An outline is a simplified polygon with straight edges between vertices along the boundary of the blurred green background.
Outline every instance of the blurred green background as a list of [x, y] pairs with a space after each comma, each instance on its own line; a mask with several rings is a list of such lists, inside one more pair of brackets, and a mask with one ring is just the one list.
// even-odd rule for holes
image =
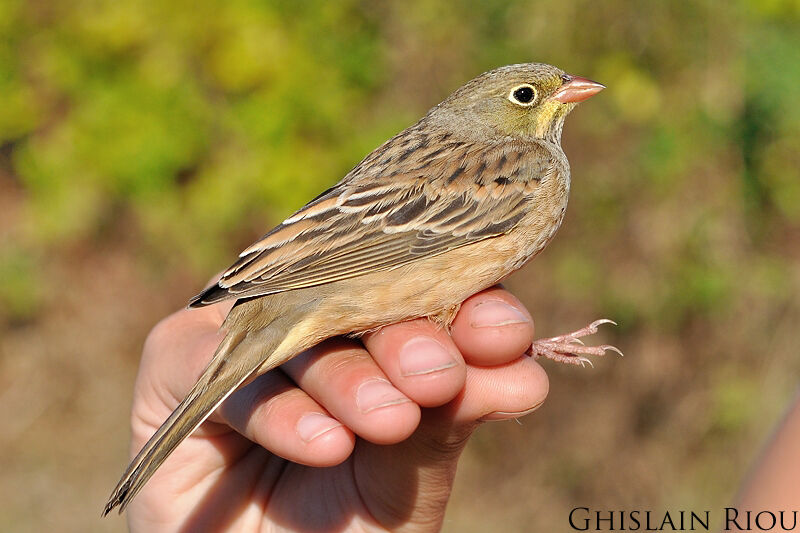
[[99, 519], [101, 506], [126, 461], [130, 396], [142, 340], [158, 318], [179, 307], [246, 244], [340, 177], [381, 141], [413, 122], [466, 80], [488, 69], [515, 62], [543, 61], [605, 83], [609, 89], [579, 108], [567, 122], [563, 143], [573, 167], [573, 193], [565, 224], [553, 245], [507, 284], [532, 309], [540, 336], [562, 333], [605, 315], [621, 325], [598, 336], [623, 348], [626, 358], [607, 357], [588, 370], [544, 363], [551, 378], [551, 397], [534, 416], [482, 428], [466, 451], [445, 528], [450, 531], [564, 531], [570, 508], [714, 510], [730, 503], [747, 468], [795, 391], [800, 370], [800, 145], [800, 1], [794, 0], [711, 2], [643, 2], [568, 0], [533, 2], [340, 2], [0, 0], [0, 404], [5, 414], [0, 440], [0, 531], [121, 531], [123, 519]]

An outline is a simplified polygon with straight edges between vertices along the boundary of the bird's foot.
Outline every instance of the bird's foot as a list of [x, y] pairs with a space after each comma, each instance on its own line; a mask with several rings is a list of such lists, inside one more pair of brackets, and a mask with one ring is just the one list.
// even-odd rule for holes
[[527, 353], [535, 359], [543, 356], [558, 362], [585, 366], [586, 364], [593, 366], [587, 355], [596, 356], [604, 355], [606, 351], [613, 351], [622, 356], [622, 352], [617, 348], [611, 345], [587, 346], [579, 339], [586, 336], [597, 333], [599, 326], [606, 323], [617, 325], [614, 321], [607, 319], [601, 319], [593, 322], [586, 327], [568, 334], [534, 341]]

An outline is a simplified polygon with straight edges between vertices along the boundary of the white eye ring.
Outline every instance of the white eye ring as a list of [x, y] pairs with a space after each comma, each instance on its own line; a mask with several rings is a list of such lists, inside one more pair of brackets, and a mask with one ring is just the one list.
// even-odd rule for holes
[[[524, 84], [521, 84], [512, 88], [507, 98], [514, 104], [526, 107], [534, 105], [537, 101], [538, 93], [535, 87], [528, 83]], [[517, 91], [521, 91], [519, 95]], [[528, 92], [523, 90], [528, 89]], [[527, 97], [527, 101], [524, 99]]]

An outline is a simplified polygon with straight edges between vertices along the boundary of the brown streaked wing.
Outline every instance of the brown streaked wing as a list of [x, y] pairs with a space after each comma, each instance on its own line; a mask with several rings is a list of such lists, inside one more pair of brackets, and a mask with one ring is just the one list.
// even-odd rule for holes
[[405, 153], [400, 170], [359, 182], [358, 175], [350, 175], [290, 217], [243, 252], [238, 260], [224, 274], [216, 286], [195, 297], [189, 305], [199, 306], [229, 298], [252, 297], [325, 284], [374, 272], [387, 270], [507, 232], [517, 224], [530, 207], [530, 183], [534, 174], [550, 171], [553, 165], [548, 158], [542, 162], [541, 152], [525, 156], [532, 147], [508, 144], [481, 149], [460, 143], [444, 158], [435, 146], [410, 156]]

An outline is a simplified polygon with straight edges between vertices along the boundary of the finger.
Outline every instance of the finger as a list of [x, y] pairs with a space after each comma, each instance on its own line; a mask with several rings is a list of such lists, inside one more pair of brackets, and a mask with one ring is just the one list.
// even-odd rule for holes
[[439, 406], [453, 399], [464, 386], [466, 371], [465, 362], [454, 342], [444, 329], [437, 326], [427, 319], [418, 319], [385, 327], [376, 332], [365, 335], [362, 340], [370, 354], [390, 380], [392, 384], [419, 405], [425, 407]]
[[398, 442], [408, 437], [415, 430], [420, 418], [420, 408], [392, 384], [363, 347], [357, 342], [339, 338], [326, 341], [316, 347], [301, 354], [280, 367], [305, 391], [337, 419], [364, 439], [379, 444], [388, 444]]
[[509, 363], [488, 368], [482, 367], [468, 366], [467, 371], [466, 384], [459, 398], [447, 406], [447, 417], [453, 420], [457, 425], [470, 424], [476, 421], [502, 420], [521, 417], [536, 410], [545, 402], [549, 389], [549, 380], [543, 368], [529, 356], [523, 356]]
[[532, 318], [523, 305], [511, 294], [500, 287], [492, 287], [469, 298], [463, 303], [453, 323], [451, 330], [452, 338], [468, 364], [483, 366], [493, 366], [513, 361], [526, 351], [533, 341], [534, 327]]
[[296, 386], [278, 369], [261, 376], [245, 387], [236, 391], [223, 404], [219, 410], [220, 418], [248, 439], [275, 454], [294, 462], [315, 467], [325, 467], [339, 464], [349, 456], [355, 444], [355, 436], [337, 420], [331, 417], [324, 408]]

